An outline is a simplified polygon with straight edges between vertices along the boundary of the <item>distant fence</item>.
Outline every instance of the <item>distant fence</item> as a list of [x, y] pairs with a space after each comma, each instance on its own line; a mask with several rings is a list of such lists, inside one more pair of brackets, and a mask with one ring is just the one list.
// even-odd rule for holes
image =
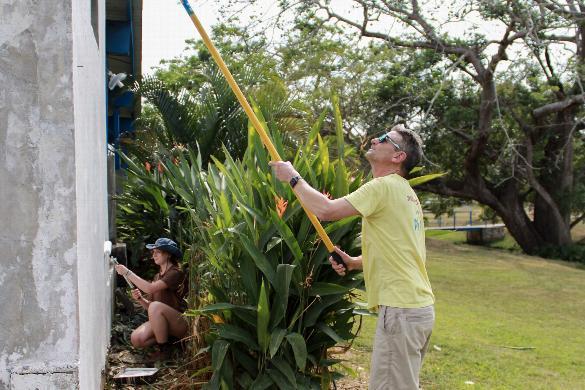
[[467, 210], [454, 210], [451, 215], [446, 216], [442, 215], [436, 217], [432, 212], [425, 212], [425, 226], [426, 230], [441, 230], [466, 231], [466, 241], [471, 244], [479, 244], [481, 245], [500, 240], [505, 237], [505, 225], [501, 223], [494, 224], [480, 218], [480, 213], [476, 210], [471, 209]]
[[467, 210], [456, 210], [452, 211], [452, 215], [444, 214], [435, 217], [434, 213], [427, 211], [423, 212], [425, 219], [425, 227], [430, 228], [453, 228], [453, 230], [464, 230], [455, 228], [469, 227], [473, 226], [477, 227], [482, 226], [488, 226], [492, 224], [492, 222], [480, 219], [481, 210], [471, 208]]

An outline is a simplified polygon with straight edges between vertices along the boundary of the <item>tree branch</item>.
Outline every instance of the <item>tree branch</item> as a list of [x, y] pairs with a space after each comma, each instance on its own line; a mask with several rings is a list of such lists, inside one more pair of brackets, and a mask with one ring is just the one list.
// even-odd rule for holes
[[[318, 0], [312, 0], [312, 3], [327, 13], [328, 19], [335, 19], [360, 30], [361, 36], [382, 39], [392, 46], [421, 49], [428, 49], [448, 54], [454, 54], [459, 56], [463, 56], [467, 63], [471, 63], [478, 73], [485, 70], [478, 55], [472, 48], [464, 46], [457, 46], [449, 44], [437, 37], [432, 27], [418, 12], [418, 5], [417, 1], [413, 0], [414, 11], [410, 13], [406, 10], [393, 6], [387, 1], [383, 2], [391, 13], [399, 14], [394, 16], [399, 19], [404, 23], [418, 31], [427, 40], [417, 40], [407, 41], [382, 33], [376, 31], [368, 30], [363, 22], [361, 23], [357, 22], [332, 11], [330, 7], [322, 3]], [[365, 8], [366, 6], [362, 0], [355, 0]]]
[[460, 137], [465, 143], [470, 144], [472, 143], [473, 139], [473, 137], [460, 129], [451, 128], [447, 128], [456, 135]]
[[442, 179], [437, 179], [417, 186], [417, 189], [445, 196], [449, 196], [467, 199], [475, 199], [473, 191], [467, 188], [463, 182], [457, 181], [452, 181], [448, 182]]
[[513, 21], [507, 28], [503, 38], [499, 43], [498, 51], [492, 58], [487, 68], [492, 72], [494, 71], [498, 63], [503, 60], [507, 60], [508, 58], [506, 53], [506, 49], [517, 39], [525, 37], [527, 34], [527, 32], [522, 32], [514, 34], [510, 38], [510, 34], [514, 29], [516, 25]]
[[553, 35], [539, 34], [539, 39], [544, 40], [550, 41], [565, 42], [577, 43], [577, 39], [575, 36], [571, 36]]
[[547, 104], [538, 108], [533, 110], [532, 114], [536, 120], [537, 119], [547, 115], [563, 111], [575, 105], [581, 104], [585, 103], [585, 93], [583, 94], [579, 94], [558, 102]]
[[581, 19], [585, 18], [585, 13], [578, 10], [573, 6], [575, 5], [567, 4], [569, 9], [564, 8], [564, 5], [560, 4], [556, 1], [536, 0], [537, 3], [543, 6], [554, 13], [560, 16]]
[[585, 214], [582, 214], [581, 216], [577, 218], [573, 221], [570, 224], [570, 229], [574, 228], [577, 225], [582, 221], [585, 219]]

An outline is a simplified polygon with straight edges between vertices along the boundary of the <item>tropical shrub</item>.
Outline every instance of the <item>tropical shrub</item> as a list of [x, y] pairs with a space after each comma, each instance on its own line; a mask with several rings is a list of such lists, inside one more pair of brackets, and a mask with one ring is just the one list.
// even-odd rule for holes
[[[206, 168], [212, 155], [223, 161], [225, 151], [233, 158], [239, 159], [244, 155], [248, 139], [247, 120], [238, 102], [218, 68], [213, 64], [206, 63], [198, 70], [196, 87], [178, 88], [156, 75], [143, 78], [133, 86], [133, 91], [145, 99], [141, 115], [136, 124], [136, 131], [132, 137], [124, 137], [121, 141], [124, 152], [137, 166], [121, 182], [122, 192], [117, 197], [118, 238], [127, 244], [134, 266], [145, 253], [144, 244], [161, 236], [172, 237], [180, 243], [192, 244], [194, 239], [185, 225], [189, 220], [184, 211], [185, 206], [180, 197], [169, 185], [160, 161], [166, 158], [177, 162], [187, 150], [198, 150], [201, 166]], [[288, 94], [283, 82], [275, 78], [268, 79], [243, 66], [235, 77], [248, 87], [248, 91], [263, 109], [263, 113], [270, 128], [277, 128], [286, 133], [285, 142], [293, 147], [306, 135], [304, 117]]]
[[[155, 203], [161, 211], [162, 198], [179, 198], [179, 213], [186, 213], [193, 230], [193, 244], [205, 254], [206, 263], [191, 271], [206, 276], [199, 279], [208, 293], [206, 300], [208, 305], [190, 310], [191, 315], [207, 314], [214, 322], [209, 340], [211, 346], [213, 373], [211, 387], [265, 388], [275, 386], [282, 388], [313, 387], [328, 384], [332, 376], [327, 368], [338, 361], [327, 358], [327, 348], [354, 338], [354, 325], [360, 307], [351, 300], [351, 291], [363, 283], [359, 275], [340, 277], [329, 267], [328, 254], [290, 189], [272, 178], [268, 164], [269, 158], [256, 133], [250, 127], [247, 148], [241, 161], [233, 160], [224, 148], [225, 163], [215, 159], [204, 171], [200, 154], [188, 150], [182, 157], [162, 158], [160, 171], [149, 171], [127, 158], [129, 175], [145, 192], [160, 195], [148, 197], [143, 201]], [[319, 131], [327, 115], [324, 111], [303, 144], [291, 155], [284, 149], [281, 133], [273, 133], [272, 137], [280, 154], [292, 160], [299, 171], [314, 187], [329, 191], [337, 198], [361, 185], [362, 174], [349, 175], [344, 163], [344, 157], [353, 154], [353, 150], [344, 150], [341, 124], [339, 120], [338, 158], [330, 160], [327, 142], [321, 138]], [[354, 217], [325, 225], [326, 230], [334, 242], [351, 253], [358, 247], [359, 219]]]

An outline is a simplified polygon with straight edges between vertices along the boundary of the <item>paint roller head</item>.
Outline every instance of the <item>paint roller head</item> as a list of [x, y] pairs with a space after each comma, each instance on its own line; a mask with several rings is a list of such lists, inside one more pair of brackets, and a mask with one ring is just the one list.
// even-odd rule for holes
[[112, 90], [117, 87], [121, 88], [125, 85], [121, 82], [124, 81], [127, 77], [128, 76], [124, 73], [120, 73], [116, 74], [112, 73], [114, 72], [108, 71], [108, 73], [110, 77], [108, 84], [109, 89]]
[[112, 242], [110, 241], [105, 241], [104, 244], [104, 255], [109, 257], [111, 255], [112, 249]]

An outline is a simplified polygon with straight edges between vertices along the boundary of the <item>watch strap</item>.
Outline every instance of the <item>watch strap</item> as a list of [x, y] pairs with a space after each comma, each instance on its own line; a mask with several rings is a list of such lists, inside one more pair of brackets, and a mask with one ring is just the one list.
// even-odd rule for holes
[[294, 188], [302, 178], [302, 177], [298, 175], [291, 178], [290, 183], [291, 188]]

